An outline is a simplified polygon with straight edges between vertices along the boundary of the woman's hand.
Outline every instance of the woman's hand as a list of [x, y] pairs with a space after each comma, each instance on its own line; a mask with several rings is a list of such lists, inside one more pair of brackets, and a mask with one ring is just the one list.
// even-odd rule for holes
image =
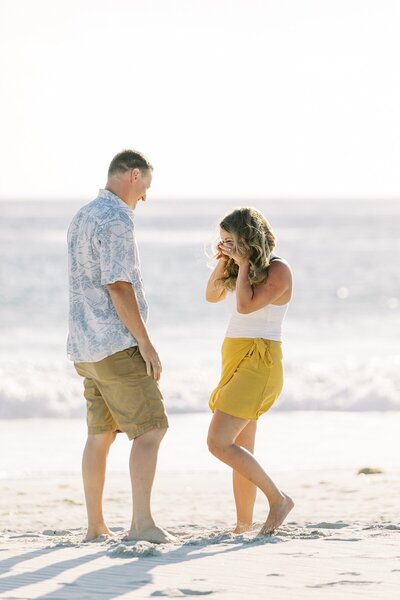
[[222, 259], [226, 263], [229, 258], [229, 257], [230, 256], [226, 255], [224, 248], [224, 244], [223, 242], [219, 242], [217, 246], [217, 254], [216, 259], [218, 260]]
[[239, 267], [248, 264], [249, 260], [249, 256], [241, 256], [236, 252], [234, 251], [234, 247], [232, 242], [220, 242], [218, 245], [218, 250], [221, 255], [227, 260], [230, 258], [234, 260], [234, 261]]

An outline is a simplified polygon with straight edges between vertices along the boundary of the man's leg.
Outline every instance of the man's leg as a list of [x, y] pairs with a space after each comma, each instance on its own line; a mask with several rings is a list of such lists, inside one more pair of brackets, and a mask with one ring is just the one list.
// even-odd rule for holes
[[102, 506], [102, 500], [105, 480], [106, 462], [109, 449], [116, 436], [116, 432], [107, 432], [88, 436], [83, 454], [82, 465], [82, 472], [88, 519], [88, 528], [85, 541], [90, 541], [103, 534], [112, 535], [104, 521]]
[[155, 543], [161, 543], [170, 541], [174, 541], [175, 538], [159, 527], [157, 527], [151, 513], [151, 494], [156, 468], [158, 452], [160, 444], [166, 432], [166, 427], [152, 430], [137, 437], [133, 443], [130, 458], [130, 469], [132, 488], [133, 514], [131, 528], [128, 537], [131, 539], [137, 539], [149, 541]]

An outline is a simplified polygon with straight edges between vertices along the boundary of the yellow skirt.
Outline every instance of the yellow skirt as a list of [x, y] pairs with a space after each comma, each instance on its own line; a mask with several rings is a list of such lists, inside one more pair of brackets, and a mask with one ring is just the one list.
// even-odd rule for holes
[[222, 347], [222, 372], [220, 381], [210, 397], [209, 405], [213, 413], [217, 409], [230, 415], [248, 420], [256, 420], [271, 407], [281, 392], [283, 385], [283, 375], [282, 346], [281, 342], [258, 338], [225, 338]]

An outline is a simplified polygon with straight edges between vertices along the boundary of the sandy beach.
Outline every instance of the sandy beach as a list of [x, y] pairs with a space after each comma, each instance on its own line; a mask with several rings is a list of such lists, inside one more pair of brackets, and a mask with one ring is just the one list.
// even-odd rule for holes
[[[177, 543], [158, 546], [143, 542], [128, 542], [124, 539], [130, 516], [130, 493], [128, 476], [123, 471], [129, 443], [120, 435], [111, 457], [105, 497], [105, 513], [115, 537], [90, 543], [82, 543], [85, 530], [85, 510], [79, 471], [80, 442], [84, 441], [84, 425], [77, 420], [31, 422], [36, 434], [32, 442], [31, 462], [24, 471], [14, 451], [15, 476], [3, 472], [0, 501], [1, 528], [0, 565], [0, 597], [10, 599], [135, 598], [208, 596], [217, 599], [256, 598], [380, 598], [395, 599], [400, 582], [398, 497], [400, 493], [400, 471], [390, 460], [392, 441], [383, 436], [371, 454], [367, 455], [367, 432], [373, 420], [378, 429], [391, 420], [395, 428], [400, 417], [396, 414], [359, 415], [332, 414], [271, 414], [268, 423], [261, 425], [257, 456], [266, 464], [273, 443], [298, 420], [304, 440], [314, 428], [316, 446], [321, 448], [312, 461], [312, 446], [304, 443], [303, 456], [307, 469], [300, 469], [296, 449], [296, 434], [289, 439], [282, 459], [271, 460], [270, 472], [281, 487], [294, 497], [296, 505], [288, 520], [274, 535], [262, 538], [256, 536], [266, 514], [266, 504], [261, 494], [257, 498], [254, 531], [241, 535], [233, 535], [234, 511], [229, 471], [208, 455], [201, 445], [208, 421], [208, 414], [173, 415], [170, 432], [160, 457], [160, 466], [154, 490], [154, 511], [157, 521], [178, 537]], [[359, 422], [358, 437], [366, 441], [364, 451], [367, 463], [360, 464], [345, 428], [352, 429], [352, 417]], [[340, 422], [342, 434], [337, 468], [329, 464], [329, 453], [320, 442], [324, 437], [327, 449]], [[2, 422], [2, 456], [8, 439], [14, 439], [28, 421]], [[61, 449], [58, 463], [50, 461], [51, 447], [58, 432]], [[381, 473], [367, 475], [357, 474], [357, 467], [380, 467]], [[270, 428], [271, 436], [263, 435]]]
[[[129, 442], [120, 435], [110, 451], [105, 497], [105, 514], [115, 538], [83, 545], [86, 517], [80, 473], [81, 454], [86, 435], [82, 382], [65, 357], [67, 303], [65, 231], [79, 203], [4, 203], [0, 235], [7, 294], [0, 309], [3, 334], [0, 341], [0, 597], [9, 599], [36, 598], [69, 599], [184, 597], [296, 599], [397, 598], [400, 579], [399, 520], [400, 465], [397, 438], [400, 431], [398, 329], [396, 253], [398, 249], [398, 205], [394, 202], [361, 204], [303, 203], [300, 213], [295, 201], [260, 204], [280, 232], [279, 249], [297, 272], [297, 291], [286, 323], [285, 384], [281, 399], [260, 422], [255, 454], [277, 483], [297, 502], [287, 522], [270, 538], [256, 537], [268, 509], [260, 494], [257, 499], [254, 532], [233, 536], [234, 511], [229, 470], [207, 452], [205, 441], [210, 414], [203, 411], [220, 368], [220, 345], [227, 323], [226, 307], [206, 305], [203, 288], [209, 275], [204, 249], [217, 220], [229, 205], [210, 201], [186, 203], [184, 219], [181, 204], [153, 202], [137, 214], [140, 249], [151, 313], [151, 330], [164, 363], [163, 388], [172, 426], [161, 447], [153, 504], [158, 523], [174, 532], [180, 541], [170, 546], [125, 543], [131, 508], [128, 469]], [[346, 258], [346, 270], [333, 251], [339, 238]], [[160, 270], [155, 254], [168, 257], [168, 268]], [[381, 474], [357, 475], [364, 467], [381, 469]], [[378, 282], [375, 273], [379, 265], [382, 275]], [[49, 306], [47, 289], [54, 290]]]
[[[400, 254], [400, 79], [398, 75], [400, 2], [393, 0], [278, 1], [152, 0], [0, 0], [1, 109], [0, 260], [0, 600], [92, 600], [208, 597], [215, 600], [400, 600], [400, 295], [398, 258]], [[130, 441], [118, 434], [108, 458], [103, 515], [112, 535], [85, 543], [87, 517], [81, 472], [88, 402], [99, 400], [95, 386], [84, 397], [83, 380], [70, 361], [97, 363], [136, 342], [147, 360], [152, 355], [154, 376], [162, 365], [161, 389], [171, 426], [160, 447], [151, 507], [156, 523], [176, 536], [167, 544], [128, 541], [132, 508], [129, 469]], [[277, 400], [257, 424], [255, 456], [273, 481], [296, 502], [287, 519], [271, 536], [258, 535], [268, 516], [268, 501], [258, 492], [252, 530], [237, 536], [231, 470], [208, 452], [209, 400], [221, 377], [221, 346], [227, 337], [282, 341], [285, 383]], [[104, 395], [116, 396], [114, 414], [119, 427], [165, 423], [156, 390], [117, 369], [116, 377], [93, 378]], [[235, 364], [242, 373], [256, 360], [230, 398], [243, 411], [280, 388], [280, 357], [261, 380], [268, 357], [264, 349]], [[215, 260], [220, 252], [237, 260], [239, 281], [236, 311], [209, 282], [216, 265], [237, 280], [232, 263]], [[134, 461], [136, 512], [146, 494], [146, 464], [155, 456], [153, 440]], [[92, 478], [103, 449], [94, 447], [85, 458], [85, 483]], [[218, 456], [217, 438], [228, 427], [223, 416], [210, 446]], [[270, 264], [271, 251], [289, 264], [294, 278], [284, 264]], [[150, 348], [137, 305], [159, 358]], [[237, 208], [245, 209], [237, 220], [225, 220]], [[261, 406], [254, 406], [245, 418], [254, 418]]]

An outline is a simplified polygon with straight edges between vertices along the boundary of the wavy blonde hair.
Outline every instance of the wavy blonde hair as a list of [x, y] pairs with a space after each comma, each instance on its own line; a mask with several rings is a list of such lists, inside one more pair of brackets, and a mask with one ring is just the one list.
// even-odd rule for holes
[[[270, 255], [276, 244], [276, 237], [271, 226], [263, 214], [258, 209], [245, 207], [236, 209], [224, 217], [220, 223], [221, 228], [232, 235], [234, 239], [234, 252], [242, 256], [248, 256], [250, 264], [249, 275], [249, 280], [251, 285], [255, 285], [265, 280], [267, 276], [268, 269], [270, 262]], [[223, 277], [218, 280], [218, 284], [231, 291], [235, 290], [239, 267], [233, 259], [229, 258], [226, 264]]]

